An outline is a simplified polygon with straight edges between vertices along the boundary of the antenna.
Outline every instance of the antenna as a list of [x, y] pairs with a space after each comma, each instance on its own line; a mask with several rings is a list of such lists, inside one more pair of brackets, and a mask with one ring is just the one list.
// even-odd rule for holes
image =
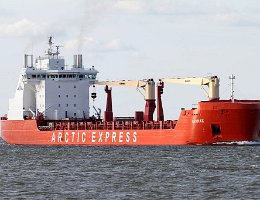
[[49, 46], [51, 47], [53, 43], [52, 41], [53, 37], [51, 35], [49, 38]]
[[54, 55], [53, 54], [52, 49], [53, 42], [52, 41], [53, 37], [51, 35], [49, 38], [49, 43], [48, 41], [49, 46], [48, 51], [46, 54], [50, 56]]
[[60, 53], [59, 49], [61, 49], [59, 48], [64, 46], [58, 45], [54, 47], [56, 47], [56, 53], [53, 53], [53, 55], [57, 55], [57, 59], [58, 57], [58, 56]]
[[44, 53], [49, 56], [53, 56], [53, 58], [56, 54], [58, 60], [58, 55], [60, 54], [60, 50], [59, 52], [60, 47], [64, 47], [59, 45], [55, 46], [56, 48], [56, 52], [53, 52], [53, 43], [54, 45], [53, 40], [53, 36], [50, 36], [49, 38], [48, 45], [49, 43], [49, 47], [47, 53]]
[[235, 77], [232, 73], [230, 77], [229, 75], [229, 79], [231, 80], [231, 93], [230, 98], [233, 103], [234, 101], [234, 81]]

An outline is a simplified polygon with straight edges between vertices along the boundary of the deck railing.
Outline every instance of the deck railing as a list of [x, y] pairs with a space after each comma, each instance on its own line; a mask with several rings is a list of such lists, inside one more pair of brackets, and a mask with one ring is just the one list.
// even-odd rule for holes
[[43, 131], [50, 130], [142, 130], [163, 129], [174, 129], [176, 125], [177, 121], [178, 120], [168, 120], [166, 121], [149, 121], [145, 122], [145, 121], [140, 122], [136, 121], [121, 121], [105, 122], [99, 121], [95, 122], [75, 121], [47, 121], [43, 122], [38, 125], [39, 130]]

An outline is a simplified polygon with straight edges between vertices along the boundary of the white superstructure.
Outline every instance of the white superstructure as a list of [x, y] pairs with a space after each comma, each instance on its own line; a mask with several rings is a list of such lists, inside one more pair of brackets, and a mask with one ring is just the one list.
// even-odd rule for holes
[[58, 120], [70, 118], [84, 119], [89, 118], [89, 86], [95, 83], [97, 72], [93, 67], [89, 69], [84, 69], [82, 61], [82, 55], [74, 55], [74, 63], [69, 69], [65, 64], [65, 60], [59, 54], [59, 46], [55, 46], [57, 51], [53, 52], [53, 48], [52, 37], [49, 38], [49, 48], [45, 56], [36, 58], [35, 64], [33, 61], [33, 55], [25, 55], [25, 64], [21, 72], [18, 84], [14, 98], [10, 99], [9, 102], [8, 119], [17, 120], [21, 120], [28, 117], [32, 117], [33, 118], [40, 114], [42, 114], [46, 120]]

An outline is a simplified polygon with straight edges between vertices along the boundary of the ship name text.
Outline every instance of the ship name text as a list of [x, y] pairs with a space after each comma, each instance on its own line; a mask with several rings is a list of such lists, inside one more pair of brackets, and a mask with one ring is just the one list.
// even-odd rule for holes
[[53, 132], [52, 135], [51, 139], [51, 143], [56, 143], [54, 142], [61, 143], [91, 143], [89, 144], [96, 143], [136, 143], [137, 141], [137, 132], [124, 132], [122, 131], [118, 132], [114, 131], [108, 132], [92, 131], [94, 132], [68, 132], [70, 131], [65, 132], [59, 131], [61, 132]]
[[192, 122], [194, 124], [200, 123], [204, 123], [204, 119], [193, 119]]

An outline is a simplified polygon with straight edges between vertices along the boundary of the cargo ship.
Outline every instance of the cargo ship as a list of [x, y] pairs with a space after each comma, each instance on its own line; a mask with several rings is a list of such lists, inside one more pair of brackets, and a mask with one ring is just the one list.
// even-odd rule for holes
[[[237, 100], [233, 98], [233, 92], [230, 99], [220, 101], [219, 94], [219, 80], [218, 76], [185, 78], [161, 78], [156, 84], [153, 78], [141, 80], [101, 81], [97, 80], [98, 71], [94, 67], [84, 68], [81, 54], [74, 55], [74, 62], [72, 66], [65, 65], [65, 60], [60, 54], [60, 46], [55, 46], [50, 36], [48, 49], [43, 56], [37, 57], [34, 62], [33, 55], [25, 55], [24, 60], [14, 98], [9, 100], [8, 114], [1, 118], [1, 137], [7, 144], [24, 145], [135, 145], [209, 145], [223, 142], [260, 141], [260, 100]], [[181, 109], [178, 119], [165, 120], [161, 97], [163, 93], [164, 85], [169, 83], [202, 85], [207, 88], [208, 101], [199, 101], [196, 108], [187, 109]], [[135, 111], [131, 117], [117, 117], [113, 115], [112, 102], [112, 87], [132, 87], [144, 90], [145, 107], [143, 111]], [[94, 114], [90, 113], [90, 100], [97, 97], [95, 90], [89, 90], [100, 86], [104, 87], [106, 95], [106, 108], [102, 117], [101, 110], [94, 107]], [[155, 110], [157, 113], [157, 119], [153, 119]]]

